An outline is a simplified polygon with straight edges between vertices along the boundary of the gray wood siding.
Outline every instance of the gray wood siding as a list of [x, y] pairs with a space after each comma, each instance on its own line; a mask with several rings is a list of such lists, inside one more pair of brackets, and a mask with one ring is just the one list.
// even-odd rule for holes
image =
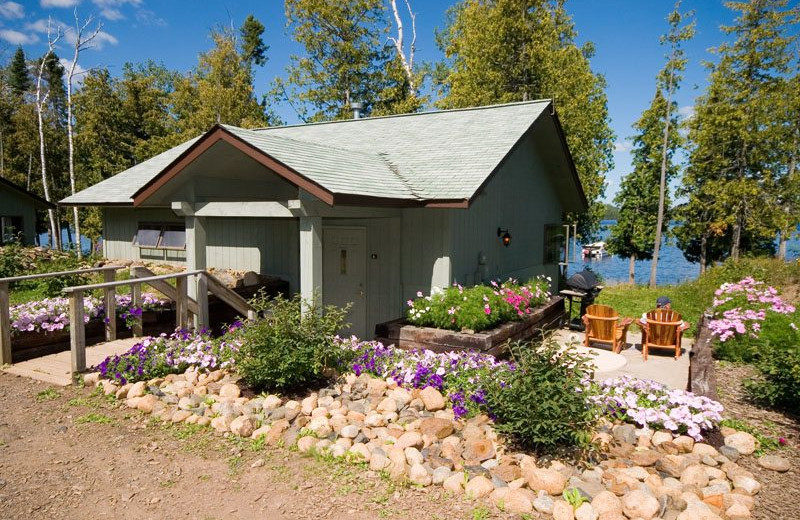
[[[544, 265], [544, 229], [546, 224], [560, 224], [562, 211], [557, 192], [545, 172], [545, 167], [535, 149], [533, 140], [529, 135], [506, 161], [467, 210], [451, 210], [451, 217], [453, 281], [469, 285], [482, 282], [478, 262], [479, 253], [483, 252], [486, 257], [485, 280], [512, 277], [523, 281], [535, 275], [544, 274], [555, 278], [558, 272], [557, 264]], [[498, 227], [508, 230], [512, 238], [510, 246], [505, 247], [497, 235]]]
[[36, 232], [35, 228], [36, 216], [35, 208], [30, 198], [0, 184], [0, 216], [17, 217], [21, 217], [23, 222], [22, 225], [23, 240], [25, 244], [31, 245], [35, 244]]
[[103, 255], [109, 259], [138, 260], [183, 264], [185, 260], [185, 252], [147, 249], [141, 249], [132, 245], [132, 241], [138, 228], [139, 223], [145, 222], [184, 223], [184, 219], [175, 215], [170, 209], [163, 209], [104, 208], [103, 213]]
[[299, 232], [297, 219], [235, 218], [208, 218], [206, 223], [207, 241], [206, 255], [208, 267], [246, 271], [252, 271], [268, 275], [277, 276], [290, 282], [290, 292], [299, 292]]
[[[402, 304], [400, 279], [401, 223], [400, 218], [389, 218], [359, 219], [341, 219], [327, 218], [323, 219], [323, 227], [345, 226], [350, 227], [365, 227], [367, 238], [367, 282], [367, 326], [368, 336], [372, 337], [376, 324], [400, 317], [402, 313]], [[373, 254], [378, 258], [372, 258]]]
[[451, 283], [447, 273], [450, 260], [450, 210], [423, 208], [403, 209], [402, 218], [402, 244], [401, 267], [402, 301], [415, 297], [418, 290], [428, 294], [433, 286], [445, 286]]

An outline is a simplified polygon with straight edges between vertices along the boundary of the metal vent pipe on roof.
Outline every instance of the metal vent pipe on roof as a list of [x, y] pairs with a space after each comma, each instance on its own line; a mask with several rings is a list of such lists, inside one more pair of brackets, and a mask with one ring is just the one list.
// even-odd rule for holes
[[363, 103], [357, 102], [352, 102], [351, 101], [350, 106], [353, 112], [353, 119], [359, 119], [363, 117], [363, 112], [364, 107]]

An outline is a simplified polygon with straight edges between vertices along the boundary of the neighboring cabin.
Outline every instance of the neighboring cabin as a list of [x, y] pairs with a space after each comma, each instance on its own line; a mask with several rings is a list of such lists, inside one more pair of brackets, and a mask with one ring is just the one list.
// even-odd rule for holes
[[[342, 305], [352, 301], [352, 333], [370, 338], [375, 324], [402, 316], [407, 298], [457, 282], [466, 285], [512, 276], [522, 280], [541, 273], [557, 278], [563, 213], [585, 211], [587, 203], [550, 100], [476, 108], [249, 130], [219, 124], [202, 136], [178, 146], [62, 201], [66, 205], [104, 207], [104, 256], [114, 259], [139, 259], [185, 263], [189, 269], [212, 267], [254, 271], [287, 279], [291, 290], [308, 297], [321, 292], [324, 303]], [[510, 244], [504, 247], [502, 234], [510, 234]]]
[[37, 210], [45, 210], [54, 208], [55, 206], [33, 193], [5, 179], [0, 176], [0, 245], [16, 240], [21, 237], [23, 245], [36, 245], [36, 224]]

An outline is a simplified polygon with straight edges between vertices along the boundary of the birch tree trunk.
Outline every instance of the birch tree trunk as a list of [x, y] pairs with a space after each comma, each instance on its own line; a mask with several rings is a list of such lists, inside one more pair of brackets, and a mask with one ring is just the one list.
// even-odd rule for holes
[[416, 32], [415, 19], [416, 15], [412, 10], [409, 1], [405, 0], [406, 6], [410, 16], [412, 27], [412, 40], [410, 44], [408, 56], [406, 56], [404, 45], [404, 31], [402, 18], [398, 10], [396, 0], [391, 0], [390, 2], [397, 27], [397, 38], [389, 37], [389, 41], [393, 42], [400, 60], [409, 85], [409, 95], [416, 96], [416, 86], [413, 72], [413, 68], [416, 40]]
[[[89, 16], [83, 25], [81, 25], [76, 8], [74, 13], [75, 17], [75, 29], [76, 33], [73, 58], [69, 68], [67, 82], [67, 123], [70, 187], [72, 196], [76, 193], [76, 184], [74, 164], [74, 147], [73, 138], [74, 130], [73, 113], [72, 90], [73, 80], [75, 76], [79, 57], [81, 51], [89, 47], [91, 42], [98, 34], [103, 24], [99, 23], [91, 35], [85, 38], [83, 36], [84, 30], [93, 22], [93, 17]], [[74, 232], [74, 243], [76, 246], [76, 252], [78, 259], [82, 258], [82, 252], [80, 238], [80, 224], [78, 207], [74, 205], [73, 210]]]
[[635, 282], [635, 255], [631, 255], [629, 261], [629, 284], [634, 286]]
[[656, 287], [657, 269], [662, 238], [662, 229], [663, 225], [666, 182], [667, 159], [669, 142], [669, 134], [671, 118], [671, 103], [674, 69], [672, 69], [667, 87], [667, 94], [665, 99], [666, 105], [666, 113], [662, 146], [662, 150], [659, 191], [659, 199], [654, 244], [653, 257], [651, 263], [649, 286], [652, 289]]

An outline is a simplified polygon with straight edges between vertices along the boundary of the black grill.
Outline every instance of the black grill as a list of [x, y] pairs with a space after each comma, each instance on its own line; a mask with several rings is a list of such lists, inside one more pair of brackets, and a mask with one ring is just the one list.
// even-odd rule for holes
[[[591, 270], [584, 270], [574, 274], [566, 280], [566, 284], [569, 289], [576, 292], [581, 293], [580, 317], [586, 313], [586, 308], [594, 303], [602, 288], [596, 275]], [[578, 327], [582, 328], [580, 322], [577, 323]]]

